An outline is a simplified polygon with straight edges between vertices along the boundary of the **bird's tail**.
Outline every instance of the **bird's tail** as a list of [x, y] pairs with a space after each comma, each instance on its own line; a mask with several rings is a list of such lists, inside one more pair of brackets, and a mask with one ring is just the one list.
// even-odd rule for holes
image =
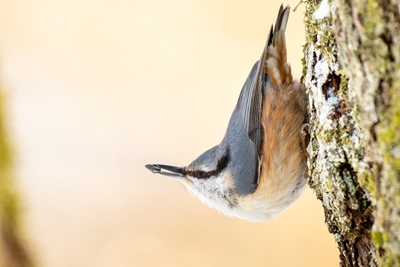
[[287, 57], [285, 36], [285, 32], [289, 16], [290, 11], [290, 7], [286, 6], [285, 8], [281, 5], [277, 18], [275, 25], [275, 28], [272, 24], [267, 43], [265, 59], [264, 63], [266, 71], [272, 83], [277, 87], [286, 85], [287, 86], [291, 84], [293, 79], [292, 77], [290, 65], [287, 62]]

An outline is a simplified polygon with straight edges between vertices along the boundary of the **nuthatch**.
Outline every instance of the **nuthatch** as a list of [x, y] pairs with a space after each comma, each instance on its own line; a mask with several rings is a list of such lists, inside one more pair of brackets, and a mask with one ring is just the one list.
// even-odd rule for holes
[[287, 62], [285, 34], [290, 8], [281, 6], [276, 20], [275, 27], [271, 26], [267, 42], [260, 59], [253, 67], [242, 89], [236, 106], [230, 119], [226, 133], [221, 143], [206, 151], [186, 167], [179, 167], [157, 164], [149, 164], [145, 166], [152, 172], [180, 179], [188, 189], [196, 195], [203, 202], [229, 216], [235, 216], [252, 221], [268, 221], [290, 205], [301, 196], [306, 186], [307, 154], [305, 147], [305, 137], [301, 132], [307, 121], [307, 96], [303, 84], [293, 80], [290, 66]]

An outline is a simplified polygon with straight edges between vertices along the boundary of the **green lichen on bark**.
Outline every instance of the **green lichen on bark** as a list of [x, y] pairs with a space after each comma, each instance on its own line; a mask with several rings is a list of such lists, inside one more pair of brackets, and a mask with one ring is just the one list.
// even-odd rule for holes
[[340, 55], [339, 60], [347, 70], [349, 77], [349, 88], [354, 92], [352, 101], [359, 111], [359, 124], [363, 131], [363, 138], [365, 145], [365, 161], [371, 169], [362, 176], [364, 186], [369, 192], [375, 205], [375, 219], [372, 240], [376, 247], [379, 266], [400, 266], [400, 175], [399, 162], [400, 121], [399, 107], [400, 95], [400, 83], [399, 79], [400, 63], [400, 4], [398, 0], [389, 1], [383, 0], [365, 0], [351, 1], [337, 0], [332, 2], [332, 9], [335, 21], [333, 30], [337, 39]]
[[364, 138], [364, 130], [359, 121], [359, 113], [364, 111], [357, 106], [355, 95], [350, 86], [351, 78], [338, 57], [339, 49], [335, 32], [332, 27], [332, 16], [316, 17], [314, 12], [319, 8], [320, 2], [305, 1], [306, 7], [305, 23], [306, 27], [305, 64], [304, 69], [305, 83], [310, 95], [310, 122], [312, 123], [309, 168], [309, 184], [321, 201], [324, 208], [327, 226], [338, 244], [342, 266], [377, 266], [375, 248], [371, 239], [371, 235], [374, 218], [374, 199], [371, 195], [376, 194], [373, 171], [375, 165], [370, 165], [366, 157], [366, 150], [367, 144]]
[[304, 68], [305, 83], [310, 92], [310, 120], [312, 124], [312, 136], [310, 148], [310, 184], [323, 204], [329, 230], [333, 233], [338, 244], [342, 266], [400, 266], [400, 97], [400, 0], [330, 0], [330, 15], [317, 18], [313, 16], [321, 3], [306, 0], [306, 37]]
[[384, 242], [376, 243], [377, 248], [381, 251], [384, 256], [379, 259], [383, 266], [400, 266], [400, 193], [400, 105], [400, 82], [399, 78], [393, 77], [392, 84], [393, 85], [389, 93], [389, 101], [387, 109], [381, 114], [381, 122], [377, 130], [379, 142], [382, 149], [384, 164], [384, 171], [380, 181], [380, 191], [378, 204], [377, 229], [376, 231], [385, 237]]

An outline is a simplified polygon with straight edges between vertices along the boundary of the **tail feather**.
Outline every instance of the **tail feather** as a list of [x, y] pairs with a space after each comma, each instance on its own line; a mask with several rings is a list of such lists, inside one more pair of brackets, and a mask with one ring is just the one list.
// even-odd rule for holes
[[268, 46], [272, 44], [273, 38], [274, 35], [280, 31], [281, 31], [285, 32], [288, 21], [288, 20], [290, 13], [290, 6], [286, 6], [284, 9], [282, 4], [279, 10], [277, 18], [275, 23], [275, 27], [271, 26], [271, 29], [269, 35]]
[[287, 62], [287, 57], [285, 36], [285, 32], [288, 20], [290, 13], [290, 6], [285, 7], [285, 8], [281, 5], [277, 18], [275, 25], [275, 27], [271, 27], [270, 34], [269, 34], [267, 50], [265, 64], [266, 71], [271, 81], [275, 86], [279, 87], [285, 85], [287, 86], [291, 84], [293, 79], [292, 77], [290, 65]]

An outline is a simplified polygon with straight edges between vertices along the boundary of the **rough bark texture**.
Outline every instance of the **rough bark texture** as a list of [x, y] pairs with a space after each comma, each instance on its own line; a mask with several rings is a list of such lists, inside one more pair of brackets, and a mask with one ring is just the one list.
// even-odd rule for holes
[[31, 257], [27, 250], [27, 247], [21, 231], [21, 211], [18, 193], [15, 186], [12, 171], [12, 155], [6, 134], [3, 112], [3, 102], [2, 93], [0, 87], [0, 267], [29, 267], [33, 266]]
[[310, 93], [311, 139], [309, 148], [310, 158], [309, 164], [310, 176], [309, 183], [324, 206], [327, 227], [334, 236], [339, 248], [341, 266], [400, 266], [400, 22], [400, 0], [332, 0], [332, 2], [307, 0], [305, 21], [306, 29], [306, 38], [304, 68], [304, 81]]

